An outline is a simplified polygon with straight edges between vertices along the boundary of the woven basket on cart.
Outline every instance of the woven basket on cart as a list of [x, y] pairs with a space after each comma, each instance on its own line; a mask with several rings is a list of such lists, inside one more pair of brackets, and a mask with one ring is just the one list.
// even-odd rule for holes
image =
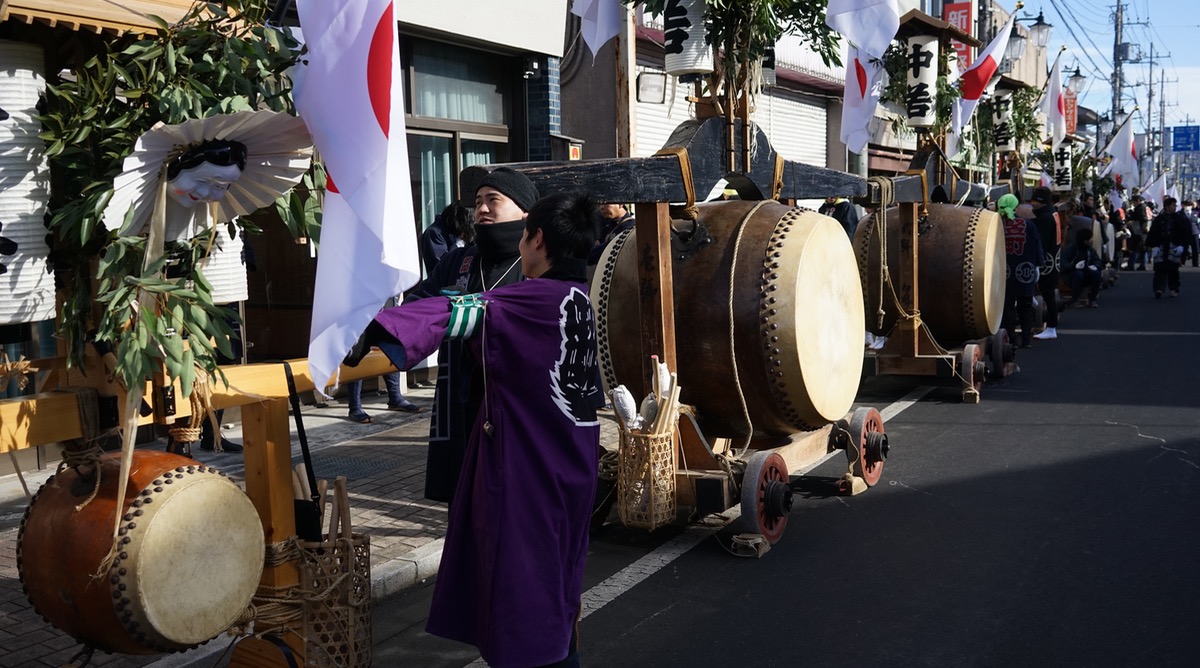
[[369, 536], [355, 533], [349, 539], [341, 538], [319, 542], [301, 542], [300, 585], [304, 611], [305, 665], [309, 667], [349, 668], [370, 666], [372, 656], [370, 558]]
[[676, 514], [676, 473], [672, 429], [662, 433], [634, 433], [622, 429], [620, 433], [620, 443], [617, 485], [617, 504], [619, 517], [626, 526], [651, 530], [674, 521]]

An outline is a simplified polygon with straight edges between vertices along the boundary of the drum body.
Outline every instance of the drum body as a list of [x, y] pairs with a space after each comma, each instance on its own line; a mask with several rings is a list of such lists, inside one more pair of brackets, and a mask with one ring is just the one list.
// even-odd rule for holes
[[[33, 498], [22, 522], [18, 542], [18, 568], [25, 592], [37, 612], [60, 629], [84, 643], [108, 652], [147, 654], [185, 650], [206, 641], [227, 629], [249, 605], [261, 576], [264, 560], [264, 539], [261, 521], [250, 499], [224, 475], [191, 459], [159, 451], [135, 451], [127, 492], [123, 503], [116, 503], [119, 458], [105, 455], [100, 468], [101, 482], [97, 496], [77, 511], [92, 491], [94, 478], [68, 468], [50, 478]], [[94, 578], [112, 543], [114, 511], [122, 514], [115, 559], [101, 578]]]
[[[943, 204], [930, 204], [927, 218], [919, 226], [918, 283], [920, 317], [928, 327], [934, 339], [943, 345], [950, 346], [992, 335], [999, 329], [1003, 312], [1006, 274], [1006, 262], [1003, 225], [1000, 216], [993, 211]], [[881, 254], [873, 217], [867, 217], [858, 225], [854, 245], [863, 286], [867, 329], [876, 335], [888, 335], [898, 322], [899, 313], [890, 288], [881, 284]], [[898, 280], [901, 247], [899, 209], [893, 208], [887, 212], [887, 257], [888, 271], [894, 283]], [[881, 306], [885, 314], [881, 324], [875, 315]]]
[[[697, 221], [713, 240], [692, 254], [672, 252], [675, 341], [682, 402], [697, 407], [697, 418], [706, 434], [721, 437], [783, 437], [842, 418], [852, 405], [862, 373], [862, 298], [853, 253], [844, 230], [833, 218], [774, 202], [735, 201], [701, 204]], [[636, 230], [629, 230], [606, 247], [591, 287], [597, 318], [601, 368], [608, 388], [623, 383], [637, 392], [642, 376]], [[671, 221], [675, 229], [688, 229], [691, 221]]]

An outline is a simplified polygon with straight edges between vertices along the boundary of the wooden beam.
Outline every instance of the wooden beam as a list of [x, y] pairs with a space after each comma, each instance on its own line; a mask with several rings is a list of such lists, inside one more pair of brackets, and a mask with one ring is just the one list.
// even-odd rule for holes
[[[0, 453], [34, 447], [81, 437], [82, 433], [76, 394], [65, 392], [45, 392], [18, 398], [0, 400]], [[288, 391], [282, 364], [271, 363], [223, 367], [229, 385], [217, 379], [214, 383], [212, 402], [215, 409], [243, 406], [264, 400], [286, 398]], [[396, 370], [382, 353], [372, 352], [355, 368], [341, 367], [341, 381], [346, 382], [379, 376]], [[298, 393], [314, 390], [306, 358], [291, 361]], [[190, 405], [176, 389], [176, 418], [190, 416]], [[142, 418], [140, 425], [152, 422], [152, 417]], [[148, 385], [146, 397], [153, 396]]]
[[643, 383], [639, 396], [645, 396], [653, 388], [652, 377], [658, 371], [651, 366], [650, 355], [656, 355], [673, 371], [677, 371], [674, 322], [674, 298], [670, 241], [670, 220], [667, 203], [640, 203], [635, 205], [638, 282], [640, 318]]

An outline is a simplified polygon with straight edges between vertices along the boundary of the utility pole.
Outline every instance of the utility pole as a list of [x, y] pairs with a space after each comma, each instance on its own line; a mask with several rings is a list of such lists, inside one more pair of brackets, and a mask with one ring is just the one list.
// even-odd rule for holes
[[1115, 126], [1121, 105], [1122, 89], [1122, 35], [1124, 19], [1123, 12], [1123, 5], [1117, 0], [1116, 8], [1114, 16], [1114, 47], [1113, 54], [1114, 70], [1113, 74], [1112, 119]]
[[[1165, 153], [1165, 67], [1161, 69], [1160, 80], [1160, 90], [1159, 94], [1160, 102], [1159, 141], [1160, 146], [1159, 151], [1156, 157], [1157, 170], [1160, 174], [1165, 168], [1163, 157]], [[1151, 88], [1153, 88], [1153, 83], [1151, 78]]]
[[1142, 178], [1142, 182], [1145, 183], [1151, 180], [1156, 176], [1155, 171], [1155, 160], [1153, 147], [1154, 145], [1153, 138], [1154, 134], [1153, 127], [1154, 92], [1153, 79], [1154, 55], [1154, 42], [1151, 41], [1150, 46], [1148, 88], [1148, 93], [1146, 137], [1147, 151], [1150, 155], [1149, 175]]

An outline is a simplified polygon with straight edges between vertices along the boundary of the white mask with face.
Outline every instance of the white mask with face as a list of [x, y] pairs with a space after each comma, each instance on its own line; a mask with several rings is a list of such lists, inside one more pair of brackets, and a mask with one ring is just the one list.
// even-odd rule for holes
[[195, 167], [181, 170], [175, 178], [168, 182], [168, 191], [171, 197], [184, 207], [192, 207], [204, 202], [213, 202], [221, 200], [228, 189], [242, 174], [242, 169], [236, 165], [217, 165], [206, 161]]

